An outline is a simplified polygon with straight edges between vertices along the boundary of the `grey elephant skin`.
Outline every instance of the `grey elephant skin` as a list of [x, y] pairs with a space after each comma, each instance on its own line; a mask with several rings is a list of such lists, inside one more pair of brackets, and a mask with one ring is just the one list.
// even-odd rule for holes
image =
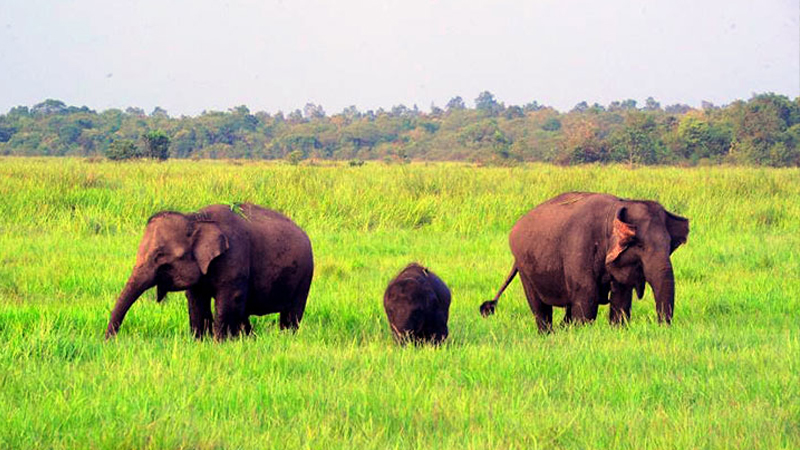
[[671, 255], [688, 237], [689, 221], [666, 210], [658, 202], [643, 200], [628, 200], [605, 194], [576, 192], [560, 195], [537, 206], [518, 221], [510, 233], [509, 242], [515, 261], [512, 270], [494, 299], [480, 305], [480, 314], [487, 316], [494, 313], [499, 297], [518, 272], [527, 298], [540, 331], [546, 332], [552, 329], [552, 310], [553, 306], [566, 308], [565, 322], [591, 322], [597, 317], [598, 305], [610, 303], [609, 319], [614, 325], [630, 319], [632, 291], [636, 290], [640, 299], [643, 295], [645, 282], [649, 283], [654, 293], [659, 322], [671, 323], [674, 309], [675, 283]]
[[384, 307], [393, 335], [398, 342], [404, 343], [410, 341], [414, 343], [423, 343], [428, 342], [436, 344], [440, 343], [448, 337], [448, 322], [451, 294], [445, 283], [430, 270], [416, 263], [411, 263], [400, 272], [389, 284], [384, 295]]
[[[250, 203], [235, 205], [212, 205], [190, 215], [164, 210], [149, 219], [137, 253], [135, 266], [113, 309], [107, 328], [106, 338], [116, 335], [129, 308], [148, 289], [156, 286], [158, 302], [170, 291], [186, 291], [191, 331], [198, 339], [211, 332], [219, 339], [252, 331], [249, 316], [279, 313], [280, 329], [296, 329], [302, 319], [313, 274], [312, 246], [308, 237], [292, 220], [279, 213]], [[211, 297], [215, 300], [215, 317], [211, 310]]]

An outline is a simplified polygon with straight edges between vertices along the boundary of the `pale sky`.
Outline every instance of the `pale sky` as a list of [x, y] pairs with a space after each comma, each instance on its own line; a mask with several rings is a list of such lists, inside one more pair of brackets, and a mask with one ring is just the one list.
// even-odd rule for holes
[[508, 105], [535, 101], [566, 111], [582, 100], [606, 105], [613, 100], [656, 98], [662, 105], [681, 103], [698, 106], [703, 99], [719, 105], [769, 91], [795, 98], [800, 95], [800, 2], [796, 0], [564, 0], [490, 1], [468, 0], [328, 1], [302, 0], [269, 1], [151, 0], [0, 0], [0, 114], [17, 105], [32, 105], [50, 97], [99, 110], [137, 106], [149, 112], [158, 104], [173, 116], [198, 114], [204, 110], [225, 110], [245, 103], [252, 111], [289, 112], [311, 102], [322, 105], [329, 115], [354, 104], [362, 111], [401, 104], [427, 111], [432, 103], [443, 107], [452, 96], [461, 95], [470, 106], [481, 91], [488, 90]]

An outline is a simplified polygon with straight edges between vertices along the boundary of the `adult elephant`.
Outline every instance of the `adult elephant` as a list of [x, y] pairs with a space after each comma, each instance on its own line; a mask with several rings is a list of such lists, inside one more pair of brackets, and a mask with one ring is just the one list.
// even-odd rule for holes
[[479, 309], [484, 317], [494, 313], [499, 297], [518, 272], [527, 298], [540, 331], [545, 332], [552, 328], [552, 306], [566, 307], [565, 322], [595, 320], [599, 304], [610, 303], [610, 322], [619, 323], [629, 319], [633, 289], [642, 298], [645, 282], [649, 283], [654, 293], [659, 322], [671, 323], [674, 307], [674, 275], [670, 256], [677, 247], [686, 242], [689, 231], [689, 220], [666, 211], [658, 202], [622, 199], [608, 194], [573, 192], [560, 195], [539, 205], [519, 220], [512, 229], [509, 240], [515, 263], [508, 277], [494, 299], [483, 303]]
[[[280, 329], [296, 329], [302, 319], [313, 274], [312, 248], [308, 237], [296, 224], [280, 213], [247, 203], [238, 205], [212, 205], [190, 215], [166, 210], [156, 214], [149, 219], [138, 251], [134, 268], [112, 311], [105, 337], [115, 336], [130, 306], [148, 289], [156, 286], [158, 302], [170, 291], [186, 291], [191, 329], [196, 338], [200, 338], [211, 331], [218, 338], [237, 335], [242, 331], [250, 333], [249, 315], [280, 313]], [[214, 297], [216, 317], [212, 317], [210, 301]]]

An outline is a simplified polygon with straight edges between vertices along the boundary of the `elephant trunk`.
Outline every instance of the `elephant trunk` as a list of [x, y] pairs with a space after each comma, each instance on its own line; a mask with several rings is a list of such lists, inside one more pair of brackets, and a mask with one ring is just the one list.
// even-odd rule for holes
[[674, 297], [675, 293], [673, 268], [669, 256], [658, 259], [658, 262], [644, 265], [645, 278], [650, 285], [654, 293], [656, 307], [659, 323], [665, 322], [666, 324], [670, 324], [672, 319], [674, 307]]
[[106, 333], [106, 339], [116, 335], [127, 312], [134, 302], [147, 290], [155, 285], [155, 275], [145, 275], [143, 270], [139, 266], [133, 271], [119, 297], [112, 312]]

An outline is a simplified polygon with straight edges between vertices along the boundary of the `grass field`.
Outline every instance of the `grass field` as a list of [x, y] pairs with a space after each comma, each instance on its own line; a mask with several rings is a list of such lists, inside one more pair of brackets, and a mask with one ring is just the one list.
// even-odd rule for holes
[[[91, 163], [74, 159], [3, 159], [0, 165], [0, 448], [260, 449], [555, 448], [676, 449], [703, 448], [800, 449], [800, 169], [560, 167], [534, 165], [512, 168], [480, 168], [458, 164], [298, 166], [250, 162]], [[477, 306], [496, 292], [512, 263], [506, 235], [517, 218], [541, 201], [568, 190], [588, 190], [659, 201], [671, 211], [691, 218], [690, 241], [673, 255], [677, 286], [675, 319], [671, 327], [657, 326], [652, 293], [634, 304], [632, 322], [624, 329], [609, 327], [604, 306], [597, 324], [539, 335], [517, 279], [510, 285], [494, 317], [481, 319]], [[254, 337], [220, 343], [190, 338], [185, 298], [177, 292], [158, 305], [150, 292], [134, 305], [115, 340], [102, 339], [110, 310], [129, 273], [146, 218], [161, 209], [194, 210], [207, 204], [249, 201], [285, 212], [310, 234], [317, 264], [305, 317], [298, 334], [279, 332], [275, 317], [254, 318]], [[387, 282], [412, 259], [426, 264], [452, 288], [451, 339], [441, 348], [398, 347], [392, 341], [380, 301]]]

